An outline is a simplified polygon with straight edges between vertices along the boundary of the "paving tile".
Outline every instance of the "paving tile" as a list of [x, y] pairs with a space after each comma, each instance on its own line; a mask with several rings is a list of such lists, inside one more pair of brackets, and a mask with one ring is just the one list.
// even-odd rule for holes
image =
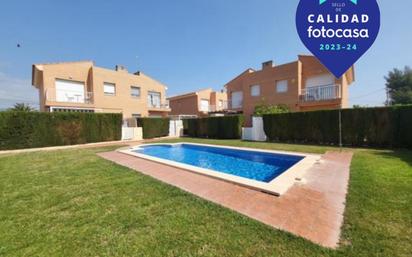
[[340, 229], [343, 221], [343, 215], [349, 177], [349, 169], [352, 156], [352, 152], [327, 152], [322, 157], [321, 163], [314, 166], [307, 171], [303, 178], [303, 182], [296, 183], [282, 196], [278, 197], [228, 182], [166, 165], [153, 162], [117, 152], [98, 153], [99, 156], [147, 175], [203, 198], [235, 211], [273, 227], [284, 230], [305, 238], [326, 247], [335, 248], [339, 242]]

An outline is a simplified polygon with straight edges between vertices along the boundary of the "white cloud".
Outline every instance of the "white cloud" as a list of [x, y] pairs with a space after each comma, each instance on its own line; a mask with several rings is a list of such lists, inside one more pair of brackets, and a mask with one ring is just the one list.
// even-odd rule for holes
[[35, 88], [31, 86], [31, 81], [27, 79], [18, 78], [12, 77], [0, 72], [0, 109], [12, 107], [16, 103], [24, 103], [32, 105], [34, 107], [38, 107], [38, 92]]

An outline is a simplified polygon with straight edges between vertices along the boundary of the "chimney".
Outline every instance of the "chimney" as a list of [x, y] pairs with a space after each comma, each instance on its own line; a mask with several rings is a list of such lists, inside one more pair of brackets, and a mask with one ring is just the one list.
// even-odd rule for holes
[[126, 68], [122, 65], [116, 65], [115, 67], [115, 71], [119, 72], [123, 72], [127, 73], [128, 72]]
[[272, 68], [273, 66], [273, 61], [271, 60], [272, 61], [267, 61], [263, 63], [262, 64], [262, 70], [264, 70], [268, 68]]

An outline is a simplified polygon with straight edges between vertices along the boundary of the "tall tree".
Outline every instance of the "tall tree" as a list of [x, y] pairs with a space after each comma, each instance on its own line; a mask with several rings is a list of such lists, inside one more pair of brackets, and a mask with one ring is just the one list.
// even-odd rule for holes
[[31, 107], [31, 106], [24, 103], [16, 103], [13, 108], [9, 109], [11, 111], [27, 112], [31, 112], [36, 110], [35, 109]]
[[412, 69], [407, 66], [403, 70], [395, 69], [389, 72], [388, 76], [385, 77], [386, 81], [386, 85], [387, 91], [389, 95], [389, 100], [388, 105], [405, 104], [412, 104]]

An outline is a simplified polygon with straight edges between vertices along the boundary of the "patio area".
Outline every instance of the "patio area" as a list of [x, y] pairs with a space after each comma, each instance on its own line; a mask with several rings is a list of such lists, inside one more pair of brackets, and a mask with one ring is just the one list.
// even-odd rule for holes
[[191, 193], [195, 195], [228, 208], [273, 227], [305, 238], [311, 241], [326, 247], [334, 248], [338, 246], [344, 211], [349, 177], [350, 165], [352, 158], [352, 152], [345, 152], [329, 151], [322, 155], [321, 162], [312, 166], [306, 173], [301, 182], [297, 182], [282, 196], [278, 197], [220, 180], [162, 164], [134, 157], [114, 151], [97, 154], [99, 156], [123, 166], [130, 168]]

